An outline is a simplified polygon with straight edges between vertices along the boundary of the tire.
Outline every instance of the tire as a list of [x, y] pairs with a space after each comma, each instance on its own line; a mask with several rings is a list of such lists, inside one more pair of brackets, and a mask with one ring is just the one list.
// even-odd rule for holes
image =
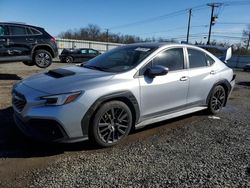
[[73, 63], [73, 57], [69, 56], [68, 56], [65, 58], [65, 62], [68, 63]]
[[226, 92], [224, 87], [220, 85], [217, 85], [213, 90], [209, 100], [208, 107], [208, 112], [211, 114], [216, 114], [221, 111], [221, 110], [225, 104], [226, 102]]
[[29, 66], [34, 66], [35, 64], [33, 62], [29, 61], [23, 61], [23, 64]]
[[128, 106], [124, 103], [120, 101], [109, 101], [111, 102], [104, 103], [97, 111], [94, 116], [91, 128], [90, 129], [90, 136], [89, 134], [90, 140], [91, 140], [96, 144], [102, 147], [108, 147], [112, 146], [116, 144], [125, 138], [129, 133], [131, 129], [132, 125], [132, 116], [131, 111]]
[[52, 56], [48, 51], [44, 50], [37, 50], [36, 52], [35, 50], [34, 60], [34, 64], [40, 68], [45, 68], [49, 67], [52, 63]]

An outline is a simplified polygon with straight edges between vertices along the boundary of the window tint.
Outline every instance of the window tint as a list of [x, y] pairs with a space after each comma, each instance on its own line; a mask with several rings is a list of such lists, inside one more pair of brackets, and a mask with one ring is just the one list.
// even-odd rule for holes
[[11, 26], [9, 27], [11, 35], [26, 35], [26, 31], [25, 27], [17, 26]]
[[41, 34], [38, 30], [31, 28], [30, 29], [32, 33], [32, 34], [36, 35]]
[[30, 29], [31, 28], [26, 28], [26, 31], [28, 35], [32, 35], [32, 33]]
[[183, 49], [181, 48], [176, 48], [174, 49], [167, 50], [163, 52], [162, 52], [156, 56], [153, 60], [153, 64], [156, 65], [161, 65], [166, 67], [169, 68], [169, 71], [180, 70], [184, 68], [184, 62]]
[[4, 26], [0, 25], [0, 36], [3, 36], [7, 34], [6, 30]]
[[97, 51], [90, 49], [89, 50], [89, 54], [97, 54]]
[[208, 66], [207, 61], [207, 60], [206, 56], [204, 52], [192, 49], [188, 49], [189, 63], [189, 68], [193, 68], [202, 67]]
[[206, 54], [207, 62], [208, 62], [210, 66], [214, 64], [215, 60], [213, 58]]
[[150, 55], [156, 48], [147, 47], [133, 46], [123, 46], [125, 47], [120, 47], [113, 49], [90, 60], [85, 64], [84, 63], [83, 67], [87, 67], [92, 66], [97, 67], [103, 69], [103, 71], [112, 72], [116, 72], [116, 73], [130, 70], [139, 64], [144, 59]]
[[83, 49], [79, 52], [82, 54], [87, 54], [87, 50], [85, 49]]

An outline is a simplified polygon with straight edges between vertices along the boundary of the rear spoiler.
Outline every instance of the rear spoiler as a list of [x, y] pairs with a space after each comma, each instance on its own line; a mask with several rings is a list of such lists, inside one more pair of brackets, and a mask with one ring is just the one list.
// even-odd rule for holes
[[208, 45], [197, 45], [197, 46], [206, 50], [209, 51], [212, 49], [219, 51], [219, 52], [223, 55], [219, 57], [220, 60], [226, 63], [227, 63], [228, 60], [231, 59], [232, 55], [232, 47], [227, 48], [218, 46]]

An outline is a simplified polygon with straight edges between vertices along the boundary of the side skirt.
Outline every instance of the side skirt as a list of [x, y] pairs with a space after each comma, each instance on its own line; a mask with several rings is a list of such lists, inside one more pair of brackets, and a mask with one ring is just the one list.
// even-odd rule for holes
[[138, 129], [146, 126], [147, 125], [162, 121], [170, 119], [181, 116], [195, 112], [203, 110], [207, 108], [208, 107], [204, 106], [202, 107], [194, 107], [180, 111], [168, 114], [162, 116], [149, 119], [143, 121], [135, 125], [135, 128]]

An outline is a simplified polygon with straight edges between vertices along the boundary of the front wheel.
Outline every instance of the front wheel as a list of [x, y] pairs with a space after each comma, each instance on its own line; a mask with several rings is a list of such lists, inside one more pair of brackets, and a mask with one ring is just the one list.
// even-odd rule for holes
[[46, 68], [50, 66], [52, 62], [52, 57], [50, 53], [48, 51], [44, 50], [38, 50], [35, 52], [34, 61], [35, 65], [41, 68]]
[[213, 114], [217, 114], [222, 109], [225, 104], [226, 100], [226, 92], [224, 88], [220, 85], [216, 86], [213, 90], [209, 101], [208, 108], [209, 113]]
[[73, 63], [73, 58], [71, 56], [67, 56], [65, 59], [65, 62], [68, 63]]
[[112, 146], [116, 144], [120, 141], [124, 139], [129, 133], [131, 129], [132, 125], [132, 115], [130, 110], [128, 106], [124, 103], [120, 101], [111, 101], [102, 105], [96, 113], [93, 120], [93, 124], [91, 128], [92, 128], [90, 134], [90, 139], [91, 139], [100, 146], [103, 147], [107, 147]]

